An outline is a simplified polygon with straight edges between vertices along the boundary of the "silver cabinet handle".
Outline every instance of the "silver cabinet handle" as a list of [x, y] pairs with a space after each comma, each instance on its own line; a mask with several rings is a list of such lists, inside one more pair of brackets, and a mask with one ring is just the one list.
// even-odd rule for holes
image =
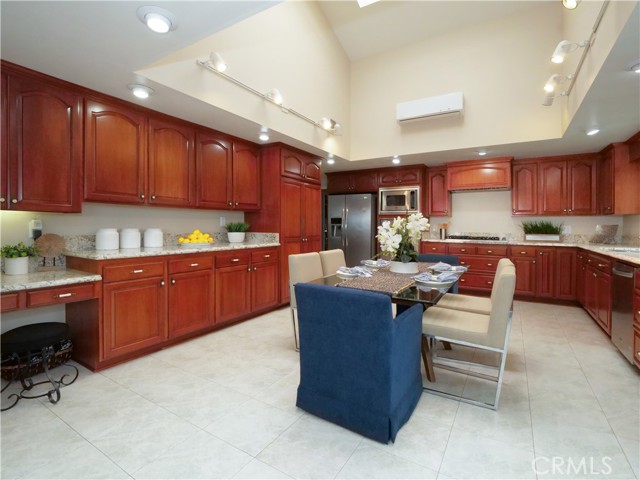
[[189, 267], [196, 267], [200, 265], [197, 263], [193, 263], [189, 265], [191, 266]]
[[494, 252], [491, 250], [487, 250], [487, 253], [491, 253], [490, 254]]
[[175, 285], [176, 282], [175, 279], [171, 279], [171, 284], [174, 285]]
[[231, 259], [231, 262], [239, 262], [239, 259], [238, 258], [235, 258]]
[[528, 253], [525, 251], [521, 251], [520, 254], [526, 255]]
[[145, 199], [145, 194], [142, 193], [139, 195], [140, 199]]
[[228, 206], [232, 206], [232, 202], [230, 200], [228, 203]]
[[135, 274], [143, 273], [144, 271], [144, 269], [135, 269], [131, 271], [130, 272], [130, 273]]
[[57, 298], [61, 298], [70, 297], [76, 294], [74, 293], [65, 293], [57, 295]]
[[487, 263], [488, 268], [489, 267], [492, 267], [494, 265], [491, 263]]
[[155, 200], [156, 198], [156, 196], [155, 195], [151, 195], [151, 200]]
[[263, 255], [263, 258], [270, 258], [271, 256], [270, 254], [267, 254]]
[[4, 203], [6, 200], [4, 197], [0, 197], [0, 203]]
[[248, 267], [247, 270], [249, 272], [251, 272], [251, 267]]
[[11, 200], [11, 201], [13, 204], [17, 204], [18, 202], [18, 200], [14, 198], [14, 199]]
[[253, 271], [257, 271], [257, 267], [253, 267]]
[[165, 281], [163, 279], [160, 283], [161, 286], [164, 286], [165, 285]]
[[605, 267], [609, 265], [605, 264], [602, 264], [598, 263], [597, 266], [601, 268], [601, 267]]
[[236, 200], [235, 205], [236, 206], [240, 205], [239, 204]]

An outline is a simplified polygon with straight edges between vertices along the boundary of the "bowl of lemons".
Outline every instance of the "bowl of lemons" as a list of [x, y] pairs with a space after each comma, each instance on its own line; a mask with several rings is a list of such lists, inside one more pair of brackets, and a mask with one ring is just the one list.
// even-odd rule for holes
[[213, 237], [208, 233], [204, 233], [197, 229], [195, 229], [185, 237], [181, 236], [178, 239], [178, 243], [181, 247], [186, 248], [198, 248], [210, 246], [215, 241]]

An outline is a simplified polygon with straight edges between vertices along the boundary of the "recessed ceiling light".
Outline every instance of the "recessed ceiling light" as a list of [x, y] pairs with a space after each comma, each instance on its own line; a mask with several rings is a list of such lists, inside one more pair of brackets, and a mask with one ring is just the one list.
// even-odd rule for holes
[[380, 0], [357, 0], [357, 2], [360, 8], [363, 8], [374, 3], [378, 2]]
[[632, 71], [632, 72], [640, 74], [640, 62], [637, 62], [628, 67], [628, 70]]
[[565, 8], [571, 10], [575, 9], [578, 6], [579, 0], [562, 0], [562, 3]]
[[174, 15], [169, 11], [159, 7], [153, 6], [144, 6], [137, 9], [137, 17], [150, 29], [155, 32], [163, 34], [168, 32], [177, 28], [177, 22]]
[[267, 133], [261, 133], [258, 138], [262, 141], [268, 141], [270, 137], [269, 136]]
[[135, 84], [129, 84], [128, 87], [137, 98], [144, 99], [148, 98], [150, 95], [154, 93], [154, 90], [149, 87], [143, 85]]
[[480, 156], [484, 156], [488, 154], [487, 153], [485, 150], [481, 150], [476, 153]]
[[326, 159], [327, 164], [332, 165], [336, 162], [335, 161], [333, 158], [327, 158], [327, 161]]
[[398, 155], [394, 155], [393, 160], [392, 158], [392, 163], [398, 165], [396, 164], [400, 164], [400, 157], [399, 159]]
[[586, 135], [591, 136], [595, 135], [601, 131], [597, 128], [594, 128], [586, 131]]

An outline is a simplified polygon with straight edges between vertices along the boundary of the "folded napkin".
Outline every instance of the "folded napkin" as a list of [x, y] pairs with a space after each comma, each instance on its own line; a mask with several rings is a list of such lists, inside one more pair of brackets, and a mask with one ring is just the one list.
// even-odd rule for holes
[[433, 274], [427, 272], [414, 276], [413, 278], [419, 281], [432, 282], [440, 282], [444, 283], [449, 282], [454, 282], [458, 280], [459, 276], [460, 275], [453, 272], [446, 272], [438, 274]]
[[356, 266], [351, 268], [345, 267], [339, 267], [336, 273], [340, 273], [348, 275], [354, 275], [362, 277], [372, 277], [372, 272], [368, 269], [364, 267], [360, 267]]
[[390, 263], [388, 260], [380, 259], [376, 260], [364, 260], [361, 262], [365, 265], [379, 268], [383, 268], [389, 265]]
[[451, 265], [443, 262], [439, 262], [429, 268], [435, 271], [440, 272], [450, 271], [452, 267]]

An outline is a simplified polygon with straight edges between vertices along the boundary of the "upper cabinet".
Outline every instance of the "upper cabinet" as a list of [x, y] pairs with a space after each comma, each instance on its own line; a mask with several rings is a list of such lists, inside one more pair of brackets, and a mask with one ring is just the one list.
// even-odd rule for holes
[[511, 186], [511, 157], [482, 160], [476, 160], [457, 162], [447, 165], [448, 186], [448, 190], [453, 191], [478, 190], [487, 189], [509, 189]]
[[144, 113], [116, 104], [111, 104], [101, 100], [85, 99], [85, 200], [116, 203], [145, 204], [147, 196], [147, 119]]
[[428, 202], [428, 216], [451, 216], [451, 204], [450, 200], [451, 196], [447, 186], [447, 167], [428, 168], [427, 178]]
[[378, 183], [379, 187], [406, 186], [417, 186], [422, 185], [424, 166], [412, 166], [414, 167], [400, 168], [390, 168], [380, 172], [378, 176]]
[[599, 211], [603, 214], [640, 214], [640, 196], [637, 191], [640, 184], [640, 162], [632, 160], [630, 156], [630, 147], [628, 143], [613, 143], [600, 152], [600, 161], [598, 167], [599, 186], [598, 199]]
[[261, 196], [259, 150], [247, 144], [233, 141], [222, 135], [212, 131], [202, 131], [197, 133], [196, 148], [197, 178], [197, 206], [204, 208], [250, 210], [259, 210]]
[[574, 215], [595, 215], [598, 211], [596, 192], [597, 182], [597, 155], [592, 154], [550, 157], [519, 162], [514, 162], [512, 174], [513, 181], [512, 198], [512, 215], [540, 215], [551, 216]]
[[327, 193], [331, 194], [354, 193], [375, 193], [378, 189], [378, 174], [376, 170], [363, 170], [365, 171], [351, 172], [327, 173]]
[[282, 148], [281, 176], [306, 181], [304, 182], [319, 184], [321, 183], [321, 170], [319, 160], [310, 156], [284, 148]]
[[81, 212], [82, 161], [82, 135], [81, 96], [73, 91], [51, 84], [43, 80], [27, 77], [10, 68], [2, 77], [2, 180], [1, 208], [5, 209], [50, 212]]

